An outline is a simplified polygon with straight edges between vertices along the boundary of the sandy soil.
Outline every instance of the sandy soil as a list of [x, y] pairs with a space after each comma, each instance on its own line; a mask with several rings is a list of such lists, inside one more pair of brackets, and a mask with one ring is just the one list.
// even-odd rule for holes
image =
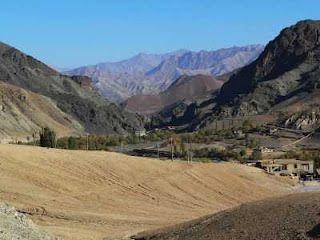
[[142, 233], [132, 238], [139, 240], [196, 240], [228, 240], [232, 239], [241, 240], [305, 240], [320, 239], [320, 192], [314, 193], [302, 193], [259, 201], [242, 205], [231, 210], [227, 210], [213, 215], [162, 230], [146, 233]]
[[115, 153], [88, 151], [72, 151], [13, 145], [0, 145], [0, 201], [14, 206], [21, 212], [26, 213], [33, 221], [44, 229], [58, 236], [62, 236], [68, 239], [121, 239], [140, 232], [179, 223], [217, 212], [246, 202], [284, 194], [294, 189], [292, 180], [268, 175], [260, 170], [255, 168], [237, 164], [227, 163], [216, 164], [161, 161], [152, 159], [132, 157]]

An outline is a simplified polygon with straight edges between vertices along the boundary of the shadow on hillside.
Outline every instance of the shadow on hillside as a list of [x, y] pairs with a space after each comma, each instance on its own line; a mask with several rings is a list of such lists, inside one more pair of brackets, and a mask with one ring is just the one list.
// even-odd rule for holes
[[320, 238], [320, 224], [317, 225], [311, 229], [311, 230], [307, 232], [307, 236], [313, 238], [318, 238], [316, 239]]

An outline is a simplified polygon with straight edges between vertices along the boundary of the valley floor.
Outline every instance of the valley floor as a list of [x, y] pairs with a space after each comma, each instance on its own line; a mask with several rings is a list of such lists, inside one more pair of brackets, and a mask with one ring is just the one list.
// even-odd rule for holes
[[97, 151], [75, 151], [13, 145], [0, 145], [0, 201], [14, 206], [20, 212], [27, 214], [37, 225], [55, 235], [70, 239], [120, 239], [131, 236], [137, 233], [187, 221], [256, 200], [283, 195], [297, 190], [296, 183], [289, 179], [268, 175], [259, 169], [238, 164], [230, 163], [195, 163], [163, 161], [145, 158], [132, 157], [116, 153]]

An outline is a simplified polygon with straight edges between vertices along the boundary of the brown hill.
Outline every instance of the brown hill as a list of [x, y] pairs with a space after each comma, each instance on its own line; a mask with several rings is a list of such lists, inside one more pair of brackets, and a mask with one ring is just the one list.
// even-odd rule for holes
[[0, 148], [0, 201], [15, 206], [18, 211], [26, 213], [34, 222], [55, 235], [62, 236], [66, 239], [122, 239], [142, 231], [154, 229], [186, 221], [232, 207], [246, 202], [284, 194], [293, 189], [293, 181], [289, 179], [268, 175], [261, 170], [243, 165], [230, 163], [195, 163], [163, 161], [152, 159], [133, 157], [120, 154], [100, 151], [79, 151], [52, 149], [34, 147], [2, 144]]
[[207, 217], [174, 227], [151, 233], [143, 233], [132, 238], [138, 240], [217, 240], [228, 240], [232, 239], [243, 240], [254, 240], [258, 239], [271, 240], [277, 239], [278, 240], [305, 240], [320, 239], [320, 227], [319, 223], [320, 201], [320, 192], [306, 193], [295, 194], [279, 198], [270, 199], [251, 203]]
[[16, 140], [27, 141], [27, 136], [31, 142], [34, 133], [38, 136], [39, 130], [43, 127], [50, 127], [55, 130], [58, 136], [77, 135], [84, 134], [84, 130], [80, 123], [60, 110], [50, 99], [38, 94], [33, 93], [19, 87], [0, 82], [0, 112], [1, 126], [0, 135], [2, 143]]
[[143, 114], [150, 114], [158, 112], [169, 106], [177, 103], [183, 101], [192, 101], [195, 97], [200, 96], [210, 91], [218, 89], [222, 86], [223, 82], [214, 77], [202, 75], [198, 75], [194, 76], [183, 76], [179, 78], [165, 91], [157, 95], [138, 95], [130, 98], [123, 103], [124, 108], [132, 112], [135, 112]]

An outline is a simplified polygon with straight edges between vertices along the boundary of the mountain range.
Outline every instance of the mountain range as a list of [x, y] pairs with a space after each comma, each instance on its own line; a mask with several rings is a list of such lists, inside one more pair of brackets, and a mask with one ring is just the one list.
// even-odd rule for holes
[[[118, 106], [98, 94], [97, 81], [85, 76], [66, 76], [28, 55], [4, 43], [0, 43], [0, 117], [1, 121], [0, 136], [5, 139], [15, 136], [30, 136], [42, 127], [51, 126], [60, 135], [80, 135], [88, 133], [101, 135], [112, 134], [127, 134], [143, 127], [146, 119], [150, 120], [147, 126], [152, 128], [173, 125], [189, 130], [209, 127], [217, 121], [228, 119], [247, 119], [252, 117], [290, 128], [308, 130], [320, 127], [320, 21], [306, 20], [284, 29], [275, 39], [269, 42], [257, 59], [245, 57], [251, 64], [236, 69], [237, 64], [230, 64], [231, 59], [238, 63], [241, 56], [248, 56], [244, 52], [248, 51], [252, 53], [263, 47], [256, 46], [244, 47], [241, 52], [225, 48], [215, 53], [205, 52], [193, 53], [183, 50], [166, 55], [146, 55], [136, 56], [130, 64], [124, 60], [121, 67], [117, 64], [111, 64], [114, 71], [123, 77], [123, 68], [136, 74], [136, 69], [140, 69], [141, 76], [155, 76], [153, 80], [142, 78], [136, 83], [129, 76], [126, 83], [133, 88], [125, 88], [122, 81], [116, 82], [128, 91], [139, 86], [144, 89], [144, 82], [154, 83], [153, 89], [156, 93], [132, 97]], [[162, 82], [163, 86], [168, 83], [168, 87], [159, 87], [156, 76], [164, 69], [172, 67], [177, 70], [176, 64], [185, 71], [193, 71], [192, 76], [178, 74], [178, 79]], [[210, 75], [226, 72], [226, 74], [216, 77], [194, 74], [205, 69]], [[131, 112], [153, 114], [151, 118], [146, 118]], [[219, 64], [211, 65], [209, 56], [217, 60], [220, 55]], [[168, 71], [168, 77], [173, 72]]]
[[122, 102], [132, 96], [143, 94], [156, 94], [165, 90], [181, 75], [194, 75], [201, 74], [213, 76], [218, 76], [244, 66], [250, 63], [256, 59], [264, 49], [264, 45], [248, 45], [250, 46], [226, 48], [213, 51], [206, 51], [194, 52], [183, 49], [173, 52], [165, 54], [149, 54], [141, 53], [129, 59], [118, 62], [110, 63], [102, 63], [94, 65], [81, 67], [63, 73], [70, 75], [79, 75], [92, 77], [95, 90], [106, 98], [117, 103]]
[[0, 135], [7, 139], [11, 136], [26, 136], [39, 131], [41, 127], [51, 127], [59, 133], [57, 134], [65, 135], [90, 133], [102, 135], [105, 134], [126, 134], [142, 127], [142, 118], [136, 115], [124, 111], [119, 107], [105, 99], [92, 90], [91, 79], [84, 77], [73, 77], [65, 76], [32, 57], [4, 43], [0, 43], [0, 90], [1, 94], [0, 103], [0, 108], [1, 128]]
[[155, 123], [159, 124], [180, 125], [186, 124], [192, 129], [209, 126], [214, 122], [220, 119], [241, 118], [252, 116], [260, 116], [273, 119], [272, 121], [283, 126], [298, 129], [313, 129], [319, 127], [320, 111], [320, 106], [319, 102], [320, 98], [319, 82], [320, 78], [320, 21], [307, 20], [299, 22], [295, 25], [284, 29], [277, 37], [268, 44], [258, 59], [247, 66], [243, 67], [240, 71], [232, 76], [222, 87], [219, 93], [208, 100], [200, 103], [195, 102], [186, 106], [176, 113], [176, 117], [165, 118], [166, 114], [160, 113]]

